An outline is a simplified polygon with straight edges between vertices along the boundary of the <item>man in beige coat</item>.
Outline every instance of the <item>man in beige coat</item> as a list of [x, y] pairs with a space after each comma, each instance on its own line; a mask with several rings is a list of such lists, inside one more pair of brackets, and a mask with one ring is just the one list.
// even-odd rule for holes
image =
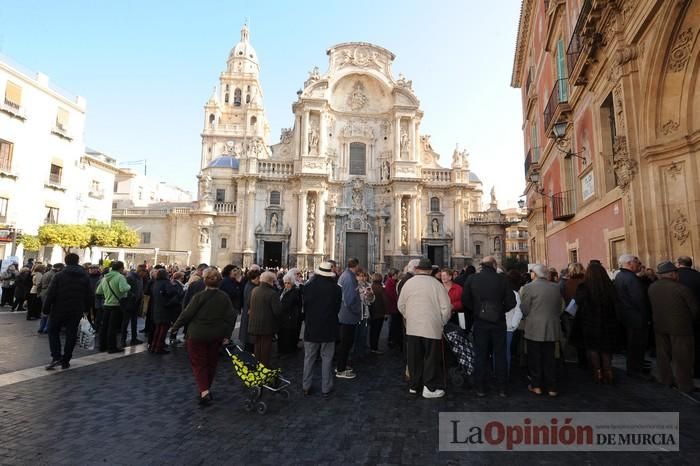
[[451, 303], [448, 295], [443, 285], [430, 275], [433, 266], [428, 258], [422, 258], [416, 268], [415, 276], [406, 282], [399, 297], [398, 308], [406, 321], [406, 343], [408, 368], [411, 376], [409, 394], [418, 394], [420, 389], [424, 398], [438, 398], [445, 395], [445, 390], [438, 388], [443, 385], [441, 366], [441, 343], [443, 327], [451, 315]]
[[523, 287], [521, 291], [521, 308], [525, 321], [525, 327], [524, 336], [526, 340], [528, 357], [528, 367], [531, 379], [530, 391], [538, 395], [542, 394], [545, 388], [550, 396], [558, 396], [556, 373], [555, 346], [561, 335], [561, 324], [560, 317], [563, 307], [563, 301], [559, 289], [558, 284], [548, 281], [548, 270], [543, 264], [534, 265], [531, 272], [534, 281]]

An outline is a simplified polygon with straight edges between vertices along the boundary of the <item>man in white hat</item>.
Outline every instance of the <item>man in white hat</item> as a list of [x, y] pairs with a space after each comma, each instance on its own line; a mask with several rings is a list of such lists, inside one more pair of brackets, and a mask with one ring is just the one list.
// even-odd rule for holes
[[429, 259], [422, 257], [416, 267], [414, 276], [406, 282], [398, 299], [398, 308], [400, 312], [406, 319], [406, 337], [407, 359], [410, 376], [410, 394], [418, 394], [420, 389], [424, 398], [439, 398], [445, 395], [445, 391], [440, 388], [443, 384], [443, 379], [441, 371], [441, 341], [443, 328], [451, 316], [451, 303], [447, 292], [442, 284], [431, 276], [432, 265]]
[[311, 392], [314, 365], [320, 351], [322, 362], [322, 395], [327, 398], [333, 389], [333, 360], [338, 327], [338, 315], [342, 301], [342, 291], [335, 281], [335, 274], [332, 270], [333, 266], [328, 262], [322, 262], [315, 272], [313, 278], [306, 283], [304, 291], [305, 324], [304, 345], [303, 393], [307, 397]]

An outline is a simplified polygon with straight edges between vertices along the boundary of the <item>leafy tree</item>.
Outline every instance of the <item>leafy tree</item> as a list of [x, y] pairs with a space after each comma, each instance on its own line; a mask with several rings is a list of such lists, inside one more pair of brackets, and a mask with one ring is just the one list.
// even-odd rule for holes
[[19, 244], [21, 244], [25, 251], [37, 251], [41, 248], [41, 244], [37, 235], [22, 234], [19, 239]]
[[516, 257], [510, 256], [505, 258], [504, 265], [504, 269], [507, 270], [514, 269], [520, 272], [526, 272], [528, 264], [526, 261], [521, 261]]
[[138, 245], [140, 241], [140, 238], [136, 230], [130, 228], [127, 224], [122, 221], [113, 221], [111, 224], [111, 229], [116, 235], [116, 247], [134, 247]]
[[43, 245], [50, 245], [54, 244], [63, 248], [65, 252], [70, 252], [71, 248], [87, 248], [90, 242], [91, 232], [90, 228], [86, 225], [58, 224], [48, 224], [40, 227], [38, 233], [39, 242]]
[[90, 235], [89, 248], [98, 247], [117, 247], [117, 233], [111, 229], [110, 223], [100, 222], [94, 220], [90, 220], [87, 225], [90, 229]]

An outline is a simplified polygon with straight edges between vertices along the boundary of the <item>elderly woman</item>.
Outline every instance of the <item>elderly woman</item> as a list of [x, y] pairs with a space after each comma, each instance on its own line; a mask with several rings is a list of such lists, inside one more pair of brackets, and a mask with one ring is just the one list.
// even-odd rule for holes
[[282, 277], [283, 287], [280, 297], [280, 317], [278, 321], [280, 328], [278, 335], [278, 352], [281, 354], [288, 354], [297, 351], [298, 335], [297, 331], [301, 308], [301, 293], [299, 288], [296, 284], [296, 274], [292, 271], [290, 271]]
[[41, 301], [39, 297], [39, 290], [42, 277], [46, 269], [45, 265], [38, 263], [34, 265], [32, 272], [32, 285], [28, 297], [28, 305], [27, 320], [34, 320], [41, 317]]
[[2, 285], [2, 295], [0, 298], [0, 306], [12, 306], [14, 301], [14, 297], [17, 277], [18, 273], [16, 264], [12, 263], [7, 268], [5, 272], [0, 277]]
[[560, 315], [563, 308], [563, 301], [557, 284], [548, 280], [549, 272], [545, 266], [538, 264], [532, 267], [533, 281], [522, 288], [521, 295], [521, 308], [525, 321], [525, 327], [524, 336], [526, 340], [528, 357], [528, 367], [531, 378], [531, 384], [528, 388], [534, 394], [541, 395], [545, 388], [551, 397], [558, 396], [556, 373], [555, 350], [555, 343], [560, 340], [561, 332]]
[[170, 352], [164, 349], [168, 328], [173, 320], [178, 317], [181, 304], [182, 291], [178, 286], [173, 284], [169, 279], [168, 273], [166, 269], [159, 269], [156, 275], [156, 279], [151, 292], [151, 299], [153, 303], [153, 318], [154, 328], [153, 337], [148, 351], [155, 354], [167, 354]]
[[18, 275], [16, 282], [15, 297], [14, 295], [15, 300], [12, 306], [12, 311], [16, 310], [20, 311], [24, 311], [24, 305], [32, 285], [31, 270], [27, 267], [23, 267]]
[[273, 272], [267, 271], [260, 276], [260, 285], [252, 290], [250, 301], [248, 328], [249, 334], [255, 336], [254, 354], [263, 365], [269, 366], [270, 356], [273, 337], [278, 331], [278, 319], [280, 315], [280, 299], [278, 294], [274, 285], [276, 276]]
[[218, 270], [211, 268], [206, 268], [202, 274], [206, 289], [195, 295], [170, 329], [170, 333], [176, 333], [179, 328], [187, 324], [186, 344], [194, 376], [200, 393], [199, 402], [204, 405], [209, 404], [212, 400], [210, 389], [214, 379], [219, 357], [219, 350], [222, 344], [228, 344], [228, 338], [232, 333], [234, 325], [234, 313], [232, 304], [227, 294], [218, 288], [222, 278]]

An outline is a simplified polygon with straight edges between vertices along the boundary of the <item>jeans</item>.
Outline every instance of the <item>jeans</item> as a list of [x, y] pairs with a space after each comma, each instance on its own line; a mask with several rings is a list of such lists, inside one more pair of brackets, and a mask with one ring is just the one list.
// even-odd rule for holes
[[508, 374], [506, 354], [506, 330], [505, 323], [493, 323], [485, 321], [481, 319], [475, 319], [473, 328], [474, 342], [474, 347], [476, 359], [475, 370], [475, 380], [477, 389], [483, 391], [489, 369], [489, 357], [490, 353], [489, 349], [492, 348], [492, 355], [494, 362], [495, 371], [500, 391], [504, 390], [507, 384]]
[[355, 335], [355, 330], [358, 324], [340, 324], [340, 343], [338, 347], [337, 362], [337, 368], [338, 372], [346, 371], [347, 362], [351, 348], [353, 344]]
[[131, 325], [131, 341], [133, 342], [137, 340], [137, 317], [138, 319], [136, 308], [128, 310], [123, 310], [122, 320], [121, 327], [121, 338], [122, 346], [126, 346], [127, 334], [127, 329], [129, 326], [129, 322]]
[[333, 375], [332, 368], [333, 358], [335, 351], [335, 342], [325, 342], [321, 343], [313, 342], [304, 342], [303, 390], [309, 390], [312, 385], [314, 365], [320, 351], [322, 363], [321, 374], [322, 372], [322, 393], [329, 393], [333, 388]]
[[368, 347], [367, 343], [368, 337], [368, 319], [363, 319], [357, 326], [354, 336], [354, 342], [352, 349], [352, 353], [353, 357], [360, 357], [366, 355], [368, 351]]
[[[80, 321], [80, 317], [64, 316], [51, 316], [48, 327], [48, 332], [51, 355], [53, 361], [62, 361], [64, 364], [70, 362], [77, 339], [78, 328]], [[66, 336], [62, 355], [61, 348], [60, 332], [62, 327], [65, 327], [65, 332]]]
[[47, 315], [42, 314], [39, 326], [38, 332], [41, 333], [46, 333], [48, 332], [49, 324], [49, 316]]

